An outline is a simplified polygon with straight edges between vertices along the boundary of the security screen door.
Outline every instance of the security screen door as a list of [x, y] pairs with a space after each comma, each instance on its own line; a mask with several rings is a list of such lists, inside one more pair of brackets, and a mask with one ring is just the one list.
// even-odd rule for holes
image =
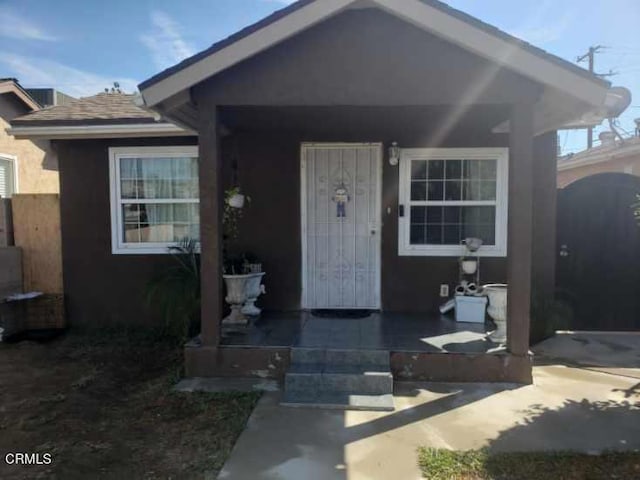
[[302, 201], [303, 289], [302, 305], [305, 309], [347, 309], [352, 308], [375, 309], [380, 308], [380, 228], [381, 144], [303, 144], [301, 161]]

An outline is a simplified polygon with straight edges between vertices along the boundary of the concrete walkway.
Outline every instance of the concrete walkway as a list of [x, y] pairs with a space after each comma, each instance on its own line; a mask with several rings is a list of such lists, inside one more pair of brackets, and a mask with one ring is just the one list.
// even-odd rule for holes
[[487, 447], [503, 451], [557, 449], [596, 452], [607, 449], [640, 449], [640, 381], [632, 376], [640, 374], [640, 369], [617, 367], [616, 374], [591, 370], [579, 366], [545, 365], [534, 368], [535, 385], [402, 383], [396, 385], [394, 412], [381, 413], [279, 407], [279, 391], [264, 394], [218, 478], [224, 479], [350, 479], [420, 479], [415, 448], [429, 446], [463, 450]]
[[607, 332], [578, 332], [574, 333], [561, 333], [535, 346], [534, 351], [537, 361], [541, 363], [570, 365], [579, 366], [597, 371], [627, 375], [640, 379], [640, 332], [611, 333]]

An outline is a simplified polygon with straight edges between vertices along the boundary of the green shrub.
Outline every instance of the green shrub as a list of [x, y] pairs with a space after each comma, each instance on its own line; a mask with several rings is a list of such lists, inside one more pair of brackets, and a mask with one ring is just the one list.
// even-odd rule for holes
[[163, 317], [162, 334], [181, 342], [198, 333], [200, 328], [200, 263], [198, 242], [189, 238], [185, 238], [177, 245], [169, 248], [174, 263], [154, 276], [147, 285], [146, 300], [149, 306], [160, 311]]

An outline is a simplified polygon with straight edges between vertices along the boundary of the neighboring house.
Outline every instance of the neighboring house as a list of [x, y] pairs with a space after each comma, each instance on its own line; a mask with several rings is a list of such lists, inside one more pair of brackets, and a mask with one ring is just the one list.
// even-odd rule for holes
[[55, 193], [59, 192], [58, 177], [58, 168], [55, 154], [51, 149], [48, 140], [17, 139], [6, 132], [10, 122], [15, 118], [40, 109], [41, 105], [34, 100], [18, 83], [14, 78], [0, 79], [0, 197], [9, 197], [15, 193]]
[[577, 153], [560, 157], [558, 161], [558, 188], [564, 188], [577, 180], [600, 173], [624, 173], [640, 177], [640, 136], [620, 140], [615, 138], [611, 132], [604, 132], [600, 134], [601, 145]]
[[[201, 238], [202, 340], [186, 347], [187, 375], [282, 375], [288, 363], [292, 344], [233, 343], [233, 337], [221, 344], [223, 191], [236, 183], [253, 198], [242, 219], [237, 248], [257, 254], [267, 272], [268, 293], [259, 301], [269, 311], [358, 308], [419, 314], [419, 326], [439, 324], [440, 284], [456, 285], [461, 240], [469, 236], [482, 237], [482, 281], [509, 282], [507, 351], [473, 354], [394, 351], [391, 360], [395, 374], [416, 377], [532, 381], [529, 336], [532, 285], [543, 302], [553, 295], [555, 232], [556, 128], [600, 122], [603, 115], [616, 115], [602, 107], [616, 102], [620, 92], [596, 76], [434, 0], [300, 1], [279, 11], [139, 85], [147, 108], [136, 107], [131, 96], [103, 94], [15, 119], [10, 130], [19, 137], [52, 139], [60, 157], [64, 280], [71, 323], [144, 323], [152, 320], [140, 299], [153, 270], [167, 264], [167, 247], [186, 233]], [[281, 322], [278, 328], [296, 332], [305, 322]], [[185, 129], [159, 121], [148, 108]], [[400, 146], [399, 159], [389, 153], [394, 141]], [[391, 320], [379, 334], [394, 334]], [[414, 344], [425, 345], [426, 338], [416, 338]]]
[[[117, 255], [112, 253], [112, 218], [113, 196], [109, 155], [110, 148], [141, 147], [187, 146], [193, 150], [198, 142], [193, 133], [159, 119], [158, 115], [136, 105], [135, 96], [115, 92], [102, 93], [32, 113], [13, 121], [11, 130], [16, 136], [50, 140], [58, 153], [61, 185], [60, 206], [64, 283], [69, 323], [75, 325], [148, 324], [151, 320], [142, 300], [146, 283], [162, 257], [157, 255]], [[116, 240], [124, 225], [117, 222], [121, 219], [120, 208], [113, 208], [113, 235]]]

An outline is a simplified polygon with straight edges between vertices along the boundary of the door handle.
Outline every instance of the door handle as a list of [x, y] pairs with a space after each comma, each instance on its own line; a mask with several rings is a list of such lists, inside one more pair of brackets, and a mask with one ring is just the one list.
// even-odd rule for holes
[[559, 255], [562, 257], [567, 257], [569, 256], [569, 252], [568, 245], [564, 244], [562, 246], [561, 244]]

